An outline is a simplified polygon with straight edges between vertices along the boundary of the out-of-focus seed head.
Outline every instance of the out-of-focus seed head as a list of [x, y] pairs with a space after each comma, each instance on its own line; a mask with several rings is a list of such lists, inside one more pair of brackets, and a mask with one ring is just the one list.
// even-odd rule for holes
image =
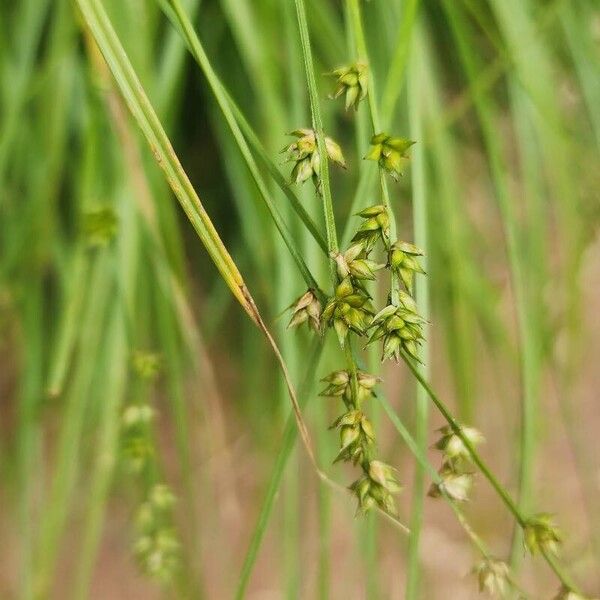
[[142, 471], [147, 464], [149, 460], [154, 454], [154, 449], [147, 436], [143, 434], [128, 434], [124, 439], [122, 445], [122, 453], [124, 466], [130, 471], [134, 473], [138, 473]]
[[509, 568], [507, 564], [503, 561], [490, 558], [485, 558], [474, 567], [473, 572], [477, 576], [480, 592], [486, 592], [492, 596], [504, 597], [508, 589], [508, 580]]
[[100, 207], [89, 211], [84, 214], [82, 225], [82, 233], [88, 245], [92, 247], [105, 247], [114, 239], [118, 231], [118, 227], [119, 223], [117, 215], [112, 207]]
[[450, 465], [444, 465], [438, 472], [440, 481], [431, 485], [428, 495], [436, 499], [442, 495], [446, 495], [453, 500], [460, 502], [464, 502], [468, 500], [473, 484], [473, 477], [472, 473], [458, 472], [453, 469]]
[[136, 350], [133, 354], [131, 361], [132, 367], [135, 373], [142, 379], [151, 380], [156, 378], [160, 372], [161, 364], [161, 356], [156, 353], [140, 350]]
[[150, 492], [149, 497], [150, 501], [155, 508], [159, 510], [169, 510], [175, 503], [177, 499], [167, 484], [159, 484], [154, 485]]
[[132, 405], [127, 407], [123, 413], [122, 421], [123, 425], [126, 429], [133, 428], [140, 426], [146, 425], [154, 418], [155, 412], [153, 408], [148, 405], [145, 404], [141, 405]]
[[[458, 460], [471, 461], [471, 456], [469, 450], [458, 435], [454, 431], [450, 426], [445, 426], [439, 430], [442, 435], [434, 445], [434, 447], [442, 452], [446, 461], [454, 462]], [[472, 446], [476, 446], [485, 441], [484, 437], [477, 429], [470, 427], [461, 427], [461, 431]]]
[[553, 516], [548, 513], [540, 513], [528, 518], [523, 527], [525, 548], [533, 555], [542, 551], [556, 554], [562, 539], [560, 532], [554, 521]]
[[565, 586], [561, 586], [557, 594], [552, 600], [598, 600], [596, 599], [592, 599], [577, 593]]

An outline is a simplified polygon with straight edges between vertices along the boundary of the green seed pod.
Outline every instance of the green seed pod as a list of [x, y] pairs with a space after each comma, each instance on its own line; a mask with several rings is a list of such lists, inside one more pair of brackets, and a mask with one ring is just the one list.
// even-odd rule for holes
[[344, 298], [352, 294], [354, 290], [350, 277], [345, 277], [342, 281], [336, 288], [335, 293], [336, 298]]
[[371, 218], [379, 215], [386, 212], [386, 207], [382, 204], [378, 205], [374, 205], [366, 208], [355, 214], [359, 216], [365, 219]]
[[338, 337], [339, 343], [343, 348], [345, 341], [349, 328], [347, 324], [341, 319], [334, 319], [334, 328]]
[[403, 329], [405, 326], [405, 321], [397, 315], [393, 315], [385, 321], [385, 328], [387, 332], [397, 331]]
[[340, 444], [342, 449], [346, 448], [358, 440], [360, 434], [360, 430], [354, 425], [346, 425], [341, 427], [340, 434]]

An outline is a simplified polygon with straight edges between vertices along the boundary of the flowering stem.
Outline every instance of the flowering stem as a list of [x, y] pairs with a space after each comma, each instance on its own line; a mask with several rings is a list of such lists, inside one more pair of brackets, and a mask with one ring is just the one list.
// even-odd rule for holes
[[[431, 464], [421, 446], [408, 430], [386, 398], [379, 394], [377, 400], [383, 407], [392, 423], [401, 436], [411, 452], [415, 457], [420, 465], [429, 475], [434, 483], [439, 485], [444, 482], [436, 470]], [[464, 530], [484, 559], [489, 559], [493, 558], [491, 553], [483, 541], [471, 526], [458, 502], [454, 500], [447, 494], [442, 486], [439, 486], [441, 496], [448, 503], [460, 524]], [[507, 579], [513, 588], [520, 593], [523, 598], [528, 598], [528, 595], [510, 575]]]
[[[376, 99], [376, 85], [373, 72], [370, 68], [369, 60], [359, 4], [357, 0], [347, 0], [347, 8], [350, 14], [353, 27], [353, 31], [356, 45], [357, 58], [366, 62], [369, 67], [369, 75], [368, 84], [369, 88], [367, 96], [372, 127], [373, 135], [380, 133], [381, 129], [378, 109]], [[391, 205], [390, 196], [384, 169], [378, 165], [379, 179], [383, 202], [387, 209], [388, 214], [390, 218], [390, 238], [395, 241], [397, 234], [397, 229], [395, 217]], [[392, 302], [398, 305], [398, 276], [392, 269], [391, 274], [391, 288]]]
[[[474, 446], [462, 430], [460, 425], [443, 401], [438, 397], [411, 358], [402, 350], [402, 358], [436, 407], [445, 419], [453, 431], [460, 439], [466, 448], [473, 462], [492, 486], [522, 529], [526, 524], [527, 520], [518, 507], [506, 489], [498, 480], [481, 457]], [[542, 554], [550, 567], [562, 583], [569, 589], [577, 592], [578, 588], [574, 585], [569, 576], [565, 573], [555, 557], [542, 549]]]
[[[310, 100], [313, 128], [315, 132], [320, 161], [319, 177], [321, 194], [323, 199], [328, 248], [330, 252], [338, 252], [338, 244], [334, 213], [329, 179], [328, 160], [317, 86], [305, 8], [304, 0], [295, 0], [299, 28], [308, 87]], [[335, 267], [332, 263], [331, 268], [332, 278], [335, 284], [336, 280]]]
[[[369, 59], [358, 0], [347, 0], [348, 11], [350, 12], [356, 46], [357, 59], [365, 61], [369, 65]], [[376, 86], [373, 73], [369, 66], [369, 88], [367, 96], [368, 101], [370, 118], [374, 135], [380, 132], [381, 127], [376, 99]], [[380, 166], [379, 168], [379, 177], [383, 201], [390, 215], [390, 236], [394, 241], [396, 237], [396, 225], [390, 203], [389, 191], [384, 171]], [[393, 286], [392, 291], [394, 291], [397, 286]]]

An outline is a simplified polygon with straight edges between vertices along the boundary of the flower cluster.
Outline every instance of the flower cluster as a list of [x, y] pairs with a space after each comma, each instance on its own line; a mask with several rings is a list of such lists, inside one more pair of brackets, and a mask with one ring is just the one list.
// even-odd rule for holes
[[365, 249], [365, 244], [358, 242], [353, 244], [343, 253], [337, 253], [332, 256], [336, 263], [338, 275], [340, 279], [344, 279], [349, 276], [359, 280], [375, 280], [375, 272], [385, 267], [385, 265], [368, 259], [368, 255]]
[[393, 467], [373, 457], [375, 446], [375, 434], [371, 423], [361, 409], [362, 402], [374, 395], [373, 389], [380, 379], [361, 370], [354, 373], [344, 370], [332, 372], [322, 380], [329, 385], [321, 392], [322, 396], [341, 398], [347, 410], [336, 419], [331, 427], [339, 430], [340, 440], [340, 449], [333, 463], [340, 461], [349, 462], [360, 467], [363, 475], [348, 488], [355, 494], [358, 501], [358, 512], [362, 514], [376, 506], [392, 515], [397, 514], [393, 495], [402, 489], [396, 479]]
[[[154, 483], [156, 469], [152, 426], [155, 416], [155, 410], [146, 402], [134, 402], [125, 407], [121, 419], [121, 453], [124, 466], [138, 475], [139, 483], [144, 487], [143, 500], [137, 511], [135, 522], [135, 541], [133, 545], [134, 554], [143, 572], [165, 583], [171, 581], [180, 563], [180, 547], [172, 523], [172, 508], [176, 498], [166, 484]], [[148, 383], [157, 377], [160, 367], [160, 357], [156, 354], [144, 351], [137, 351], [132, 358], [132, 368], [141, 381]]]
[[356, 111], [360, 102], [367, 96], [368, 90], [368, 66], [364, 63], [359, 62], [354, 64], [337, 68], [330, 75], [336, 77], [337, 87], [335, 91], [330, 97], [334, 99], [345, 93], [345, 107], [347, 111], [352, 106]]
[[[311, 129], [299, 129], [291, 132], [289, 135], [296, 137], [296, 141], [284, 147], [280, 152], [287, 154], [287, 162], [295, 162], [291, 175], [291, 179], [292, 183], [302, 183], [311, 178], [318, 190], [319, 188], [320, 157], [315, 132]], [[328, 157], [336, 164], [343, 168], [347, 167], [340, 146], [329, 137], [325, 137], [325, 146]]]
[[367, 344], [383, 339], [383, 349], [382, 360], [393, 358], [399, 361], [401, 349], [418, 361], [417, 345], [423, 337], [422, 330], [422, 325], [425, 321], [417, 314], [413, 299], [408, 294], [404, 294], [399, 300], [399, 305], [389, 304], [373, 317], [369, 327], [374, 330]]
[[135, 404], [127, 407], [124, 411], [122, 417], [122, 426], [123, 430], [122, 439], [122, 452], [125, 464], [130, 471], [138, 473], [142, 472], [151, 458], [154, 454], [154, 449], [151, 441], [150, 430], [150, 425], [155, 415], [154, 409], [146, 404]]
[[403, 167], [409, 158], [407, 154], [408, 150], [415, 142], [406, 138], [400, 137], [393, 137], [383, 133], [379, 133], [371, 138], [371, 148], [364, 158], [368, 160], [378, 161], [380, 167], [386, 171], [397, 181], [403, 173]]
[[435, 498], [444, 495], [456, 501], [463, 502], [468, 500], [473, 483], [473, 474], [470, 470], [471, 455], [468, 448], [462, 439], [466, 439], [471, 446], [475, 446], [484, 441], [482, 434], [476, 429], [469, 427], [460, 427], [461, 436], [454, 428], [447, 426], [440, 429], [441, 436], [434, 447], [443, 453], [442, 465], [438, 473], [439, 481], [433, 483], [429, 491], [429, 495]]
[[[321, 380], [329, 385], [320, 393], [321, 396], [332, 397], [340, 397], [348, 409], [353, 405], [353, 400], [351, 378], [351, 374], [346, 370], [339, 370], [331, 373]], [[373, 389], [382, 379], [358, 369], [356, 373], [357, 394], [359, 403], [375, 395]]]
[[180, 546], [172, 526], [172, 508], [175, 502], [175, 497], [167, 485], [163, 484], [156, 484], [149, 491], [146, 499], [139, 508], [136, 519], [136, 539], [133, 546], [134, 553], [143, 571], [147, 574], [165, 583], [171, 581], [180, 564]]
[[327, 325], [332, 325], [336, 331], [340, 345], [343, 345], [350, 330], [361, 336], [365, 334], [373, 316], [373, 309], [370, 296], [357, 280], [348, 275], [337, 285], [333, 297], [329, 299], [322, 314], [323, 322]]

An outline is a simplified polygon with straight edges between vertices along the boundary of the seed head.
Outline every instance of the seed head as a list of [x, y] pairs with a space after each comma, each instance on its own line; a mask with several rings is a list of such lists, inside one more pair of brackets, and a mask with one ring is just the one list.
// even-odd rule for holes
[[365, 254], [368, 254], [377, 242], [381, 239], [386, 249], [389, 244], [389, 230], [390, 226], [389, 217], [387, 210], [384, 205], [375, 205], [358, 212], [357, 216], [361, 217], [363, 221], [361, 225], [353, 237], [352, 241], [363, 246]]
[[332, 424], [331, 428], [339, 428], [340, 432], [340, 450], [333, 463], [341, 461], [348, 462], [356, 464], [364, 459], [375, 440], [372, 424], [360, 410], [351, 410], [340, 417]]
[[353, 282], [349, 275], [337, 286], [333, 297], [329, 299], [322, 314], [322, 321], [328, 325], [333, 325], [341, 345], [343, 346], [349, 330], [353, 331], [359, 335], [363, 335], [368, 327], [373, 314], [369, 296], [364, 290]]
[[332, 254], [332, 258], [336, 261], [338, 275], [342, 279], [350, 275], [355, 279], [360, 280], [374, 280], [376, 271], [385, 267], [385, 264], [379, 264], [367, 258], [364, 244], [360, 243], [354, 243], [343, 253]]
[[351, 106], [357, 111], [360, 101], [364, 99], [368, 92], [368, 68], [366, 64], [358, 62], [352, 65], [340, 67], [329, 74], [337, 78], [337, 87], [334, 93], [330, 96], [333, 100], [345, 93], [345, 106], [347, 111]]
[[445, 464], [438, 472], [441, 481], [432, 484], [428, 494], [430, 497], [437, 498], [444, 494], [454, 500], [460, 502], [467, 501], [473, 484], [473, 474], [454, 470], [451, 465]]
[[389, 465], [381, 461], [373, 460], [369, 464], [369, 468], [368, 473], [370, 478], [391, 493], [398, 493], [402, 489], [394, 474], [395, 469]]
[[[318, 189], [319, 183], [320, 159], [315, 133], [312, 129], [299, 129], [288, 134], [299, 138], [294, 142], [284, 147], [281, 152], [287, 154], [287, 161], [295, 163], [291, 175], [291, 179], [292, 183], [302, 183], [312, 177], [314, 184]], [[335, 163], [343, 168], [347, 168], [345, 162], [340, 146], [329, 137], [325, 137], [325, 144], [328, 157]]]
[[414, 274], [417, 273], [426, 274], [416, 257], [424, 254], [421, 250], [412, 244], [400, 241], [393, 244], [389, 252], [388, 263], [391, 269], [395, 271], [400, 277], [409, 292], [412, 294]]
[[398, 137], [392, 137], [384, 133], [381, 133], [374, 136], [371, 140], [371, 148], [364, 158], [367, 160], [373, 160], [378, 161], [379, 165], [384, 169], [397, 181], [402, 174], [402, 169], [404, 164], [408, 159], [407, 151], [415, 142], [406, 138]]
[[[357, 403], [353, 397], [351, 376], [349, 372], [345, 370], [333, 372], [321, 380], [328, 384], [320, 393], [321, 396], [330, 397], [341, 397], [347, 406], [356, 406]], [[376, 396], [372, 389], [382, 380], [380, 378], [357, 369], [357, 376], [359, 403], [367, 399], [372, 396]]]
[[398, 362], [400, 358], [400, 353], [402, 349], [418, 361], [417, 346], [422, 338], [422, 325], [425, 321], [414, 311], [408, 309], [404, 306], [397, 306], [390, 303], [372, 318], [369, 328], [374, 330], [367, 344], [373, 343], [379, 339], [383, 339], [383, 349], [382, 360], [393, 358]]
[[540, 513], [529, 518], [523, 527], [524, 535], [524, 543], [526, 548], [532, 555], [542, 551], [554, 554], [558, 553], [558, 547], [562, 540], [562, 537], [558, 528], [553, 521], [553, 516], [548, 513]]
[[321, 328], [321, 315], [322, 307], [320, 302], [316, 296], [313, 289], [308, 289], [305, 293], [294, 302], [290, 307], [292, 310], [292, 316], [288, 325], [288, 329], [299, 326], [306, 321], [311, 329], [320, 334]]

